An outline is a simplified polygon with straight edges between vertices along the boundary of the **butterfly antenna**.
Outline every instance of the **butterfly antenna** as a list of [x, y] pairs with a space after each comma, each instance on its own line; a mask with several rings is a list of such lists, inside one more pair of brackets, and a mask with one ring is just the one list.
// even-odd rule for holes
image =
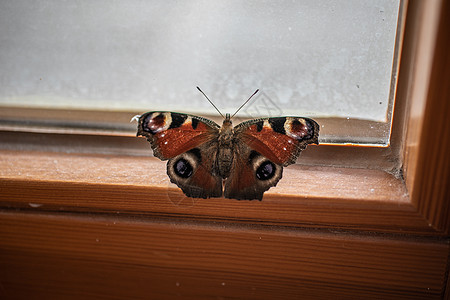
[[204, 96], [211, 104], [219, 113], [224, 119], [225, 119], [225, 118], [218, 108], [215, 105], [207, 96], [197, 85], [197, 88]]
[[257, 89], [246, 101], [242, 104], [230, 118], [230, 119], [234, 117], [233, 116], [237, 114], [237, 111], [238, 113], [241, 109], [241, 108], [245, 106], [255, 94], [259, 92], [259, 89]]

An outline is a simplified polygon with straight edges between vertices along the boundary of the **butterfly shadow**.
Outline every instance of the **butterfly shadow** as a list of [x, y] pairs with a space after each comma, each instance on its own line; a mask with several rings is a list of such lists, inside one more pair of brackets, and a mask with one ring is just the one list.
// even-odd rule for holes
[[170, 182], [169, 182], [167, 186], [167, 191], [166, 189], [167, 196], [169, 200], [174, 206], [181, 207], [189, 208], [194, 207], [197, 202], [200, 198], [192, 198], [185, 195], [178, 187], [178, 186]]

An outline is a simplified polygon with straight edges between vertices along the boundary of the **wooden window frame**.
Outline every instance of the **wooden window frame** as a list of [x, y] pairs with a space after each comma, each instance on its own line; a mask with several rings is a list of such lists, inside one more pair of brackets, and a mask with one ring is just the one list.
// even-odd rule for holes
[[[176, 188], [170, 185], [165, 170], [165, 164], [156, 159], [117, 154], [111, 155], [90, 154], [89, 147], [100, 148], [106, 153], [113, 147], [120, 148], [134, 138], [126, 137], [28, 133], [4, 131], [1, 135], [3, 145], [15, 140], [15, 149], [0, 151], [0, 208], [5, 209], [18, 209], [45, 212], [61, 212], [116, 213], [166, 219], [176, 218], [186, 220], [243, 223], [270, 225], [400, 233], [443, 236], [449, 234], [449, 164], [448, 155], [450, 151], [449, 126], [445, 112], [449, 111], [449, 54], [450, 18], [448, 1], [410, 1], [407, 9], [406, 28], [401, 57], [393, 125], [391, 146], [383, 149], [334, 146], [318, 146], [306, 151], [303, 159], [316, 163], [315, 155], [329, 156], [337, 162], [354, 160], [355, 166], [368, 166], [367, 161], [371, 162], [368, 169], [344, 168], [337, 163], [332, 166], [323, 165], [295, 166], [285, 168], [284, 177], [277, 187], [266, 193], [263, 201], [238, 201], [227, 199], [188, 199]], [[61, 148], [69, 139], [73, 148], [74, 140], [84, 140], [83, 149], [73, 150]], [[32, 151], [35, 144], [44, 145], [48, 151], [54, 147], [64, 152]], [[425, 18], [439, 20], [435, 37], [433, 23], [424, 22]], [[399, 152], [401, 160], [395, 160]], [[385, 172], [392, 167], [393, 173]]]

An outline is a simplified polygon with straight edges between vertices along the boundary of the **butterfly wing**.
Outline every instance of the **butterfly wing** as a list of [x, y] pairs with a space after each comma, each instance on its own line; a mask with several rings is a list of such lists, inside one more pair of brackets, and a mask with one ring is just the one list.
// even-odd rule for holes
[[236, 147], [230, 175], [225, 181], [225, 189], [224, 194], [226, 198], [229, 198], [241, 200], [251, 200], [255, 199], [262, 200], [264, 192], [271, 187], [276, 185], [281, 178], [283, 169], [282, 166], [271, 161], [256, 151], [244, 144], [241, 144]]
[[144, 136], [149, 141], [154, 152], [154, 155], [162, 160], [167, 160], [198, 146], [212, 139], [217, 139], [218, 131], [220, 127], [214, 122], [205, 118], [186, 114], [170, 112], [147, 112], [139, 117], [137, 136]]
[[235, 127], [235, 133], [236, 137], [251, 148], [255, 150], [277, 164], [285, 166], [295, 163], [297, 158], [301, 152], [309, 144], [318, 144], [319, 126], [314, 120], [306, 118], [294, 117], [279, 117], [275, 118], [265, 118], [252, 120], [244, 122]]
[[225, 182], [225, 197], [239, 199], [262, 199], [263, 193], [271, 187], [276, 185], [281, 178], [283, 167], [291, 164], [295, 162], [301, 151], [305, 149], [307, 145], [313, 143], [318, 144], [319, 125], [313, 119], [294, 117], [281, 117], [277, 118], [265, 118], [252, 120], [244, 122], [235, 127], [234, 132], [236, 142], [234, 159], [230, 175]]
[[222, 178], [216, 174], [215, 163], [218, 143], [217, 139], [220, 127], [214, 122], [210, 120], [192, 115], [170, 112], [148, 112], [139, 117], [137, 136], [144, 136], [149, 141], [154, 152], [154, 155], [162, 160], [169, 160], [167, 164], [167, 173], [171, 181], [179, 186], [187, 196], [197, 198], [220, 197], [222, 194]]

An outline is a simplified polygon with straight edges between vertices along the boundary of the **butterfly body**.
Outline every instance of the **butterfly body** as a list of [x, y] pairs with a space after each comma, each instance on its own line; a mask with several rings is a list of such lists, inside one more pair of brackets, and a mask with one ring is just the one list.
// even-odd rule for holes
[[197, 198], [222, 197], [244, 200], [262, 199], [263, 193], [271, 187], [276, 185], [282, 176], [283, 167], [295, 162], [301, 151], [309, 144], [313, 143], [318, 144], [319, 125], [313, 120], [306, 118], [292, 117], [264, 118], [246, 121], [233, 127], [230, 115], [227, 114], [221, 126], [208, 119], [192, 115], [172, 112], [157, 112], [147, 112], [139, 117], [138, 131], [136, 135], [146, 137], [152, 147], [155, 156], [163, 160], [168, 160], [167, 167], [167, 173], [171, 181], [179, 186], [187, 196]]
[[229, 177], [233, 160], [233, 133], [234, 135], [233, 128], [229, 113], [227, 114], [217, 137], [218, 142], [217, 146], [217, 166], [218, 172], [223, 179]]

